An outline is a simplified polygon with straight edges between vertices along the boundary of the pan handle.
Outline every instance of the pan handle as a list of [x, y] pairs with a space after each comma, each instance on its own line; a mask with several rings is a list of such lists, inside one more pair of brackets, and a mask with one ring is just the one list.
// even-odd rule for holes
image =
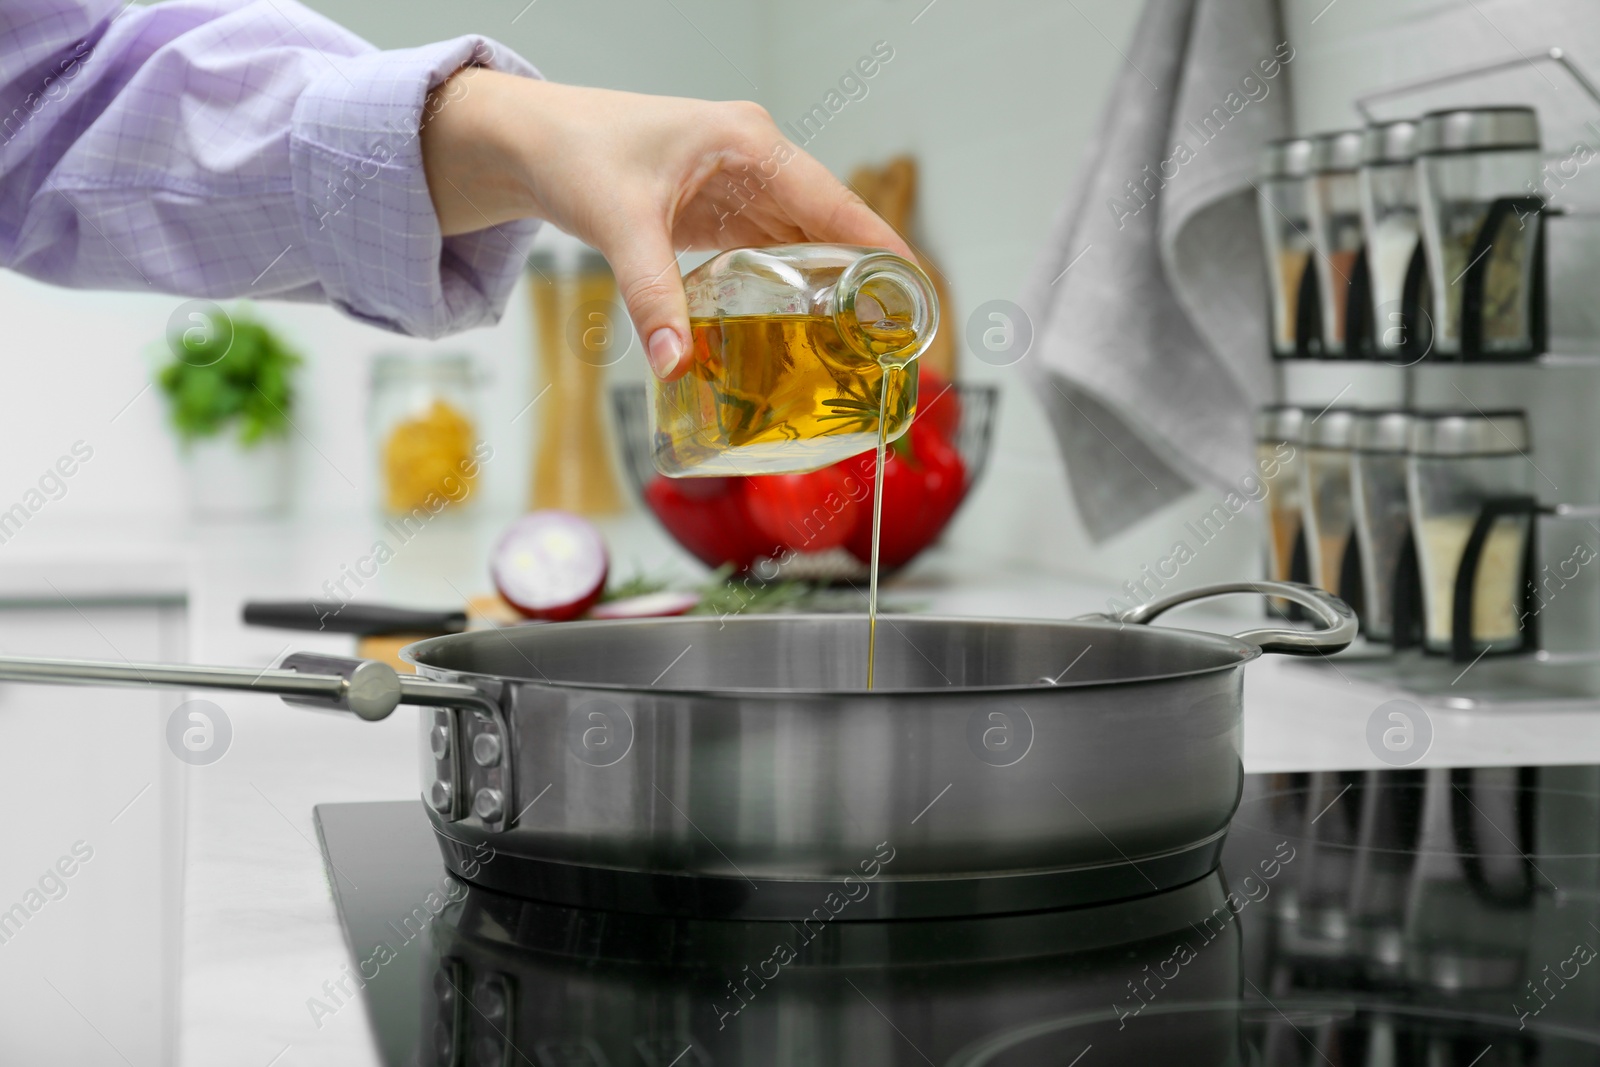
[[1309, 630], [1267, 627], [1244, 631], [1233, 635], [1236, 639], [1259, 647], [1262, 651], [1295, 655], [1332, 654], [1345, 649], [1358, 633], [1357, 616], [1344, 601], [1322, 590], [1300, 583], [1256, 581], [1207, 585], [1156, 599], [1110, 616], [1112, 620], [1122, 623], [1145, 624], [1172, 608], [1191, 602], [1224, 594], [1251, 593], [1289, 600], [1307, 609], [1320, 628]]
[[149, 686], [189, 689], [219, 689], [277, 694], [290, 704], [351, 713], [369, 722], [385, 718], [401, 703], [436, 708], [429, 733], [435, 772], [425, 798], [436, 815], [448, 823], [474, 817], [490, 832], [505, 832], [516, 825], [512, 737], [507, 716], [496, 699], [475, 686], [400, 673], [384, 662], [297, 652], [284, 658], [280, 666], [265, 669], [17, 657], [0, 657], [0, 681], [66, 685]]
[[241, 668], [22, 657], [0, 657], [0, 681], [66, 685], [145, 686], [187, 689], [206, 688], [277, 694], [292, 704], [350, 712], [370, 722], [384, 718], [400, 704], [499, 711], [481, 692], [472, 686], [401, 674], [383, 662], [292, 653], [278, 668]]
[[[430, 734], [436, 773], [426, 798], [435, 813], [449, 823], [476, 816], [489, 831], [505, 831], [515, 826], [512, 760], [501, 755], [509, 750], [511, 735], [507, 718], [497, 701], [474, 686], [403, 674], [383, 662], [296, 652], [284, 658], [280, 666], [262, 669], [0, 656], [0, 681], [64, 685], [149, 686], [188, 689], [217, 689], [277, 694], [290, 704], [350, 713], [369, 721], [384, 719], [401, 703], [436, 708]], [[464, 758], [470, 750], [477, 759]]]

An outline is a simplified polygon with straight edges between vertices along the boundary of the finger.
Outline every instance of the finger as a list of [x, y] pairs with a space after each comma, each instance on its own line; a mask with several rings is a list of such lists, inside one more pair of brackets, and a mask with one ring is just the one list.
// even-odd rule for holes
[[804, 233], [808, 240], [886, 248], [910, 260], [917, 259], [908, 244], [855, 193], [837, 179], [814, 157], [796, 148], [794, 157], [779, 169], [768, 188], [776, 201]]
[[658, 219], [638, 220], [616, 239], [605, 242], [600, 249], [611, 264], [622, 297], [635, 328], [644, 345], [647, 360], [657, 377], [667, 382], [680, 376], [687, 368], [689, 328], [687, 303], [676, 257], [666, 226]]

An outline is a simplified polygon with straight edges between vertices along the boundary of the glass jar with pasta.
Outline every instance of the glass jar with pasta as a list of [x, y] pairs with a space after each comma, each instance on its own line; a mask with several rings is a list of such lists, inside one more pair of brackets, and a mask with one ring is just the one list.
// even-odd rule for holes
[[476, 497], [485, 450], [479, 440], [477, 404], [478, 376], [470, 356], [462, 353], [415, 354], [392, 352], [378, 355], [373, 362], [370, 424], [376, 461], [379, 504], [384, 513], [399, 516], [435, 516], [446, 509], [458, 510]]

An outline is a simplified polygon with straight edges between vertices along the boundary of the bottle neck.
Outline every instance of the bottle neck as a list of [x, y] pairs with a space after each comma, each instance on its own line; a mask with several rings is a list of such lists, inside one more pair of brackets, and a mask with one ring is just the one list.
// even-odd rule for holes
[[841, 335], [849, 346], [861, 354], [887, 366], [903, 366], [922, 354], [930, 344], [938, 325], [938, 303], [932, 284], [919, 267], [889, 252], [875, 252], [862, 256], [843, 271], [834, 287], [831, 314]]

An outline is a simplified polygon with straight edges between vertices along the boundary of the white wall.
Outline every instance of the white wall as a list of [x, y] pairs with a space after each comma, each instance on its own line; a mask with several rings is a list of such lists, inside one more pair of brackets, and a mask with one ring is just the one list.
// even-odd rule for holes
[[[1593, 5], [1579, 0], [1340, 0], [1331, 6], [1309, 0], [1283, 0], [1286, 25], [1298, 53], [1293, 70], [1296, 122], [1303, 133], [1359, 126], [1359, 116], [1350, 102], [1356, 95], [1483, 63], [1536, 57], [1554, 45], [1564, 48], [1593, 78], [1600, 73], [1600, 24]], [[1395, 98], [1378, 109], [1384, 117], [1414, 116], [1432, 108], [1478, 104], [1525, 103], [1538, 107], [1548, 147], [1569, 146], [1587, 121], [1600, 118], [1597, 108], [1558, 68], [1548, 63], [1523, 63], [1508, 71], [1477, 81]], [[1596, 143], [1592, 130], [1586, 140]]]
[[[942, 328], [962, 336], [970, 310], [991, 298], [1018, 299], [1046, 228], [1064, 199], [1117, 69], [1140, 5], [1112, 0], [1088, 0], [1072, 5], [1021, 0], [994, 0], [981, 4], [952, 0], [815, 0], [799, 19], [791, 8], [768, 7], [778, 84], [763, 101], [779, 122], [798, 122], [880, 40], [893, 49], [893, 57], [868, 84], [869, 95], [848, 105], [805, 147], [838, 174], [906, 151], [918, 158], [920, 175], [918, 247], [943, 269], [954, 305], [943, 309]], [[1021, 364], [997, 369], [969, 357], [962, 341], [961, 375], [1003, 388], [996, 444], [987, 474], [950, 535], [960, 550], [1025, 560], [1061, 571], [1102, 570], [1073, 514], [1062, 464], [1042, 411], [1029, 394]]]
[[[152, 368], [164, 357], [160, 337], [179, 298], [162, 295], [97, 293], [58, 289], [0, 272], [0, 303], [7, 386], [0, 394], [0, 511], [17, 500], [79, 438], [94, 447], [94, 458], [71, 478], [65, 498], [49, 503], [14, 541], [48, 545], [51, 527], [100, 519], [179, 514], [187, 508], [181, 464], [157, 391], [145, 388]], [[475, 1], [446, 4], [333, 0], [311, 4], [384, 47], [404, 47], [472, 31], [494, 36], [528, 56], [551, 78], [657, 92], [723, 98], [745, 95], [739, 78], [673, 6], [609, 0], [538, 0], [517, 17], [521, 3]], [[365, 420], [369, 358], [379, 350], [429, 347], [346, 319], [325, 307], [269, 303], [256, 309], [308, 357], [295, 424], [296, 510], [307, 515], [367, 509], [372, 498], [372, 461]], [[498, 454], [485, 475], [490, 500], [500, 509], [513, 510], [524, 497], [533, 417], [510, 422], [530, 397], [531, 332], [526, 293], [518, 292], [499, 327], [470, 331], [436, 347], [474, 352], [493, 379], [484, 396], [483, 425]], [[686, 16], [709, 31], [730, 55], [752, 56], [758, 23], [745, 5], [674, 0]], [[642, 375], [642, 360], [619, 372]]]
[[[818, 0], [806, 5], [709, 0], [642, 3], [620, 0], [461, 0], [450, 4], [315, 0], [312, 5], [383, 46], [399, 47], [470, 31], [486, 32], [521, 52], [554, 79], [663, 93], [760, 100], [781, 122], [805, 112], [878, 40], [895, 49], [863, 100], [852, 103], [808, 147], [837, 173], [908, 150], [922, 163], [922, 244], [943, 267], [955, 294], [946, 327], [960, 332], [971, 309], [988, 298], [1016, 298], [1051, 217], [1064, 198], [1140, 8], [1123, 0], [993, 0]], [[153, 390], [110, 421], [148, 379], [147, 355], [177, 299], [67, 292], [0, 275], [0, 314], [8, 325], [11, 388], [0, 400], [7, 449], [0, 450], [0, 504], [14, 499], [77, 437], [93, 442], [97, 455], [47, 513], [50, 521], [172, 512], [183, 507], [181, 468]], [[951, 535], [960, 550], [1014, 558], [1068, 573], [1097, 573], [1119, 582], [1165, 551], [1183, 521], [1212, 502], [1195, 497], [1149, 520], [1110, 546], [1092, 550], [1076, 520], [1055, 446], [1017, 368], [995, 369], [969, 359], [962, 369], [973, 381], [995, 381], [1004, 389], [1001, 426], [988, 474]], [[310, 356], [299, 426], [297, 505], [302, 514], [361, 509], [370, 498], [370, 451], [364, 423], [367, 360], [375, 350], [409, 344], [320, 308], [272, 305], [260, 309]], [[523, 495], [530, 419], [509, 425], [529, 396], [530, 330], [520, 295], [499, 328], [470, 332], [446, 345], [475, 352], [495, 374], [484, 425], [500, 456], [488, 475], [490, 499], [509, 511]], [[1255, 531], [1237, 523], [1229, 542], [1195, 564], [1196, 581], [1255, 566]], [[642, 362], [632, 354], [618, 372], [642, 376]], [[35, 522], [22, 536], [45, 538], [50, 522]]]

